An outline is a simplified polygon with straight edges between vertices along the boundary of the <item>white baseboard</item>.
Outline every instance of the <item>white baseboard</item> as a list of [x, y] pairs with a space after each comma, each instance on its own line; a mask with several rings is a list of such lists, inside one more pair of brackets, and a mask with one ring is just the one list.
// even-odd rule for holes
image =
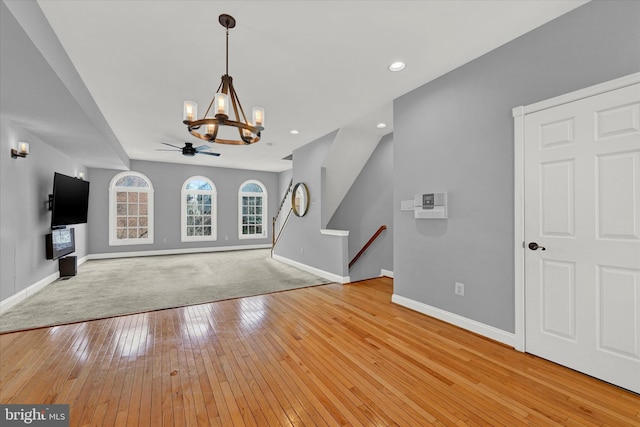
[[55, 272], [30, 286], [5, 299], [0, 302], [0, 314], [4, 313], [17, 304], [41, 290], [41, 289], [57, 280], [60, 276], [59, 272]]
[[392, 296], [392, 302], [403, 306], [426, 315], [430, 316], [491, 339], [513, 347], [517, 346], [515, 334], [504, 331], [499, 329], [464, 317], [417, 301], [394, 294]]
[[380, 276], [388, 277], [393, 278], [393, 271], [382, 269], [381, 268], [381, 272]]
[[98, 259], [105, 259], [150, 256], [187, 254], [211, 252], [229, 251], [259, 249], [267, 249], [271, 248], [271, 244], [259, 244], [255, 245], [222, 246], [218, 247], [189, 248], [179, 249], [155, 250], [143, 251], [121, 252], [94, 254], [87, 255], [89, 260]]
[[341, 276], [312, 267], [275, 254], [272, 255], [273, 259], [295, 267], [308, 272], [335, 282], [342, 283], [350, 283], [350, 276]]

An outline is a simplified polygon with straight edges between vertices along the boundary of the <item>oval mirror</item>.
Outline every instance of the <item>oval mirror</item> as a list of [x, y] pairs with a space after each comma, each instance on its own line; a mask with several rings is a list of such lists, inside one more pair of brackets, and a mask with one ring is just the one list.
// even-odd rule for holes
[[309, 207], [309, 192], [306, 184], [302, 183], [296, 183], [292, 191], [292, 207], [293, 211], [296, 216], [300, 217], [304, 216], [307, 212]]

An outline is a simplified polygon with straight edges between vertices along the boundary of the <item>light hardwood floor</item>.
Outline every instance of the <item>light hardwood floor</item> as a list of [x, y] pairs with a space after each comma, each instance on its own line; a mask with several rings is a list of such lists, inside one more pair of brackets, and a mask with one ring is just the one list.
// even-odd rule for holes
[[381, 278], [348, 285], [332, 284], [259, 296], [23, 332], [0, 335], [0, 403], [70, 403], [71, 426], [313, 426], [364, 425], [368, 426], [483, 425], [600, 425], [623, 426], [640, 425], [640, 396], [481, 337], [391, 303], [392, 279]]

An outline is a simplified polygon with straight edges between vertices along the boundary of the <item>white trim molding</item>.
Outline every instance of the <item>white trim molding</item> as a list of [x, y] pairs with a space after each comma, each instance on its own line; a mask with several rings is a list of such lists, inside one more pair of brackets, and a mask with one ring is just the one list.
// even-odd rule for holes
[[327, 279], [339, 283], [350, 283], [350, 276], [342, 276], [312, 267], [290, 259], [274, 254], [273, 254], [272, 258], [278, 261], [292, 266]]
[[515, 348], [515, 334], [507, 332], [489, 325], [484, 324], [444, 310], [395, 294], [392, 294], [392, 302], [418, 312], [443, 321], [488, 338], [510, 346]]
[[381, 273], [380, 276], [383, 277], [387, 277], [394, 278], [393, 271], [389, 270], [381, 269]]
[[271, 248], [271, 244], [258, 244], [256, 245], [222, 246], [216, 247], [191, 248], [143, 251], [121, 252], [94, 254], [89, 255], [87, 259], [109, 259], [135, 257], [165, 255], [174, 255], [198, 253], [245, 250], [260, 249], [267, 249]]
[[636, 84], [640, 83], [640, 73], [634, 73], [629, 75], [562, 95], [525, 106], [520, 106], [513, 108], [512, 112], [514, 119], [514, 234], [514, 275], [515, 297], [515, 349], [524, 352], [526, 348], [525, 323], [525, 242], [524, 228], [525, 224], [524, 211], [524, 147], [525, 115], [583, 99]]
[[27, 298], [35, 294], [46, 286], [56, 281], [60, 276], [59, 271], [56, 272], [44, 278], [30, 286], [16, 293], [5, 299], [0, 302], [0, 314], [4, 314], [8, 310]]
[[343, 236], [349, 236], [349, 231], [347, 230], [341, 230], [325, 229], [321, 229], [320, 232], [324, 235]]
[[512, 112], [514, 117], [518, 117], [524, 115], [565, 104], [629, 86], [640, 83], [640, 72], [637, 72], [609, 81], [598, 84], [551, 98], [532, 104], [525, 106], [514, 107]]
[[[48, 285], [56, 281], [60, 276], [59, 270], [55, 272], [28, 287], [8, 297], [0, 302], [0, 315], [4, 313], [25, 299], [34, 295]], [[88, 256], [86, 256], [77, 259], [77, 266], [81, 265], [88, 260]]]

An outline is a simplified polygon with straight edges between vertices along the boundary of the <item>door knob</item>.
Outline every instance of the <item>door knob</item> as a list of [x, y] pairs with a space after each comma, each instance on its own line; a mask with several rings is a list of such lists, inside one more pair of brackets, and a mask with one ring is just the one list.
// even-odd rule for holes
[[536, 242], [532, 242], [528, 244], [529, 249], [534, 250], [540, 249], [543, 251], [547, 250], [546, 249], [545, 247], [541, 246], [539, 246]]

